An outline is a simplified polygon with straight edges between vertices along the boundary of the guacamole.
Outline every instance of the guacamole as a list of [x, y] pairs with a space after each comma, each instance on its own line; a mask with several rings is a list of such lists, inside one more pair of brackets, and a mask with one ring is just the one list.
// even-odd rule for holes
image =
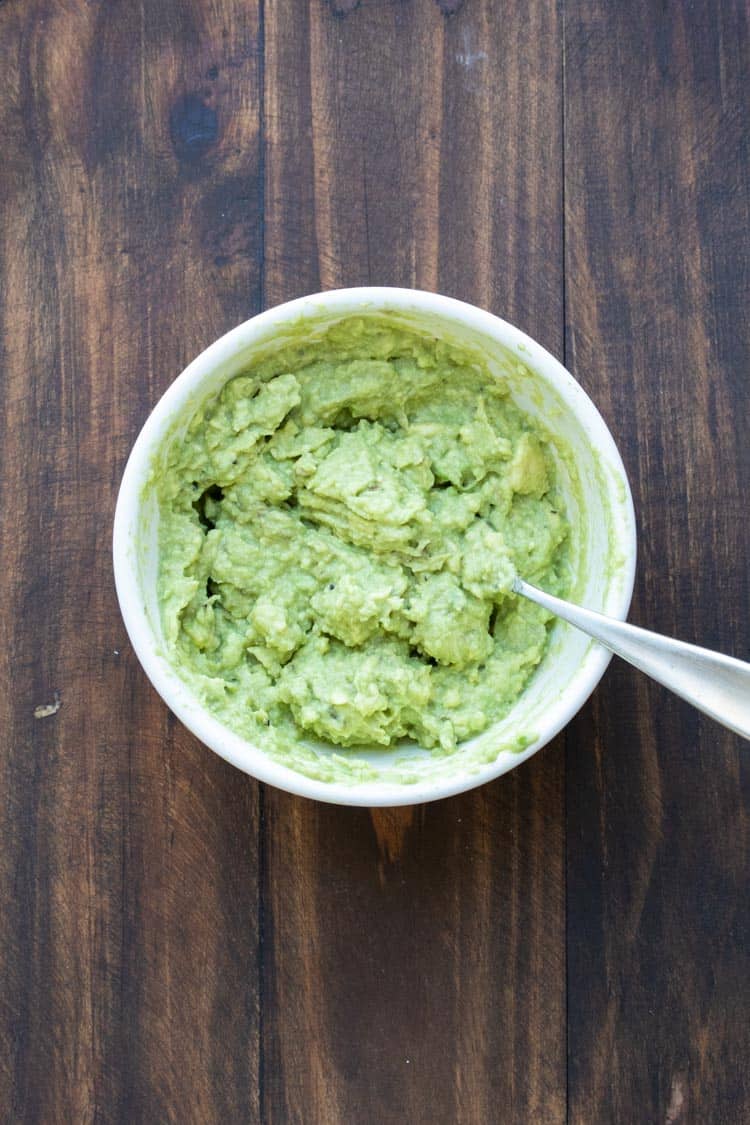
[[186, 430], [166, 442], [154, 475], [160, 513], [158, 595], [169, 660], [220, 720], [268, 749], [302, 736], [344, 747], [389, 746], [402, 738], [447, 751], [504, 717], [546, 651], [549, 617], [544, 611], [510, 592], [515, 572], [554, 593], [565, 594], [569, 579], [568, 526], [546, 435], [513, 404], [506, 383], [490, 374], [473, 354], [376, 316], [343, 319], [316, 338], [290, 341], [257, 361], [196, 410]]

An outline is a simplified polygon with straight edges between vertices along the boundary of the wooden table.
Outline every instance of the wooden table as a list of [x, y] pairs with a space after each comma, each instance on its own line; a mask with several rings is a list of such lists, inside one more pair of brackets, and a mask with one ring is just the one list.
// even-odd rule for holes
[[565, 734], [517, 771], [477, 791], [431, 806], [375, 812], [321, 806], [259, 786], [203, 748], [170, 715], [143, 676], [126, 638], [113, 591], [109, 535], [118, 481], [130, 446], [150, 408], [186, 362], [218, 335], [265, 306], [320, 288], [371, 283], [433, 288], [477, 303], [517, 323], [562, 358], [598, 404], [621, 445], [633, 485], [642, 542], [633, 620], [750, 657], [750, 374], [749, 7], [738, 0], [171, 0], [6, 0], [0, 6], [1, 535], [0, 698], [2, 817], [0, 824], [0, 1118], [6, 1122], [404, 1123], [740, 1123], [750, 1121], [750, 1036], [748, 1015], [750, 754], [737, 739], [619, 663]]

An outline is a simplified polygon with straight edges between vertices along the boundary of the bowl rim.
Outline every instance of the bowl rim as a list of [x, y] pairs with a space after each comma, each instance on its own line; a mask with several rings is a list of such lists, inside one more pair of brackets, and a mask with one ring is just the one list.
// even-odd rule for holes
[[[629, 611], [634, 584], [637, 548], [635, 515], [628, 478], [617, 446], [600, 412], [572, 374], [554, 356], [524, 332], [498, 316], [458, 299], [422, 290], [391, 287], [367, 286], [330, 290], [297, 298], [259, 313], [224, 334], [195, 357], [162, 394], [143, 425], [129, 455], [118, 492], [113, 527], [113, 560], [116, 592], [128, 636], [141, 666], [162, 700], [201, 742], [245, 773], [293, 794], [338, 805], [377, 807], [418, 804], [453, 796], [489, 782], [521, 764], [551, 741], [577, 713], [595, 689], [611, 659], [611, 653], [595, 643], [587, 650], [577, 673], [537, 725], [536, 738], [522, 751], [501, 751], [494, 760], [456, 778], [423, 779], [409, 784], [374, 780], [357, 782], [327, 781], [309, 777], [270, 757], [266, 752], [234, 732], [204, 709], [161, 652], [141, 596], [137, 560], [132, 548], [142, 495], [155, 451], [172, 424], [214, 370], [256, 342], [267, 342], [268, 329], [306, 316], [369, 313], [426, 313], [458, 322], [504, 346], [523, 351], [522, 361], [547, 379], [583, 425], [617, 479], [619, 519], [615, 526], [618, 547], [622, 555], [621, 582], [608, 607], [609, 614], [624, 621]], [[615, 487], [608, 479], [607, 493], [611, 495]]]

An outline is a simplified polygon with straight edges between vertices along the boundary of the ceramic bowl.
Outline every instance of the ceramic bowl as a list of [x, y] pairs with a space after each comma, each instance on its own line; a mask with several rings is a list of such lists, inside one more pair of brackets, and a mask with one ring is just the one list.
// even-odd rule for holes
[[490, 371], [508, 382], [514, 401], [548, 432], [571, 522], [575, 580], [569, 599], [619, 619], [626, 618], [632, 594], [636, 555], [635, 521], [627, 477], [613, 438], [595, 406], [570, 373], [547, 351], [512, 325], [481, 309], [444, 296], [413, 290], [368, 287], [333, 291], [304, 297], [256, 315], [208, 347], [178, 376], [154, 408], [137, 438], [123, 475], [114, 521], [114, 569], [118, 598], [129, 637], [146, 674], [169, 707], [202, 742], [246, 773], [290, 792], [333, 803], [384, 807], [435, 800], [478, 786], [514, 768], [549, 742], [584, 704], [602, 676], [611, 656], [569, 625], [555, 623], [544, 658], [506, 718], [446, 756], [409, 744], [390, 749], [343, 750], [300, 739], [300, 768], [293, 768], [229, 729], [206, 709], [168, 663], [164, 650], [156, 595], [158, 508], [149, 481], [155, 455], [166, 436], [187, 422], [202, 400], [215, 396], [226, 381], [246, 369], [260, 348], [265, 352], [292, 327], [316, 334], [335, 321], [354, 315], [387, 315], [408, 326], [478, 350]]

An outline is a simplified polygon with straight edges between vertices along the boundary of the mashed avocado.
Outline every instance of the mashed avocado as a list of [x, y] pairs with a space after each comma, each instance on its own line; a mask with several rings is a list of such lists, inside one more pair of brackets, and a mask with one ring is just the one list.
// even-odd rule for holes
[[170, 661], [221, 720], [272, 750], [274, 733], [319, 738], [342, 747], [389, 745], [403, 737], [447, 751], [504, 717], [546, 650], [548, 614], [509, 592], [515, 571], [551, 592], [564, 594], [568, 581], [568, 529], [545, 436], [511, 401], [506, 386], [460, 349], [375, 317], [344, 319], [316, 340], [287, 344], [226, 384], [220, 394], [197, 410], [185, 433], [167, 442], [154, 478], [161, 515], [158, 592]]

